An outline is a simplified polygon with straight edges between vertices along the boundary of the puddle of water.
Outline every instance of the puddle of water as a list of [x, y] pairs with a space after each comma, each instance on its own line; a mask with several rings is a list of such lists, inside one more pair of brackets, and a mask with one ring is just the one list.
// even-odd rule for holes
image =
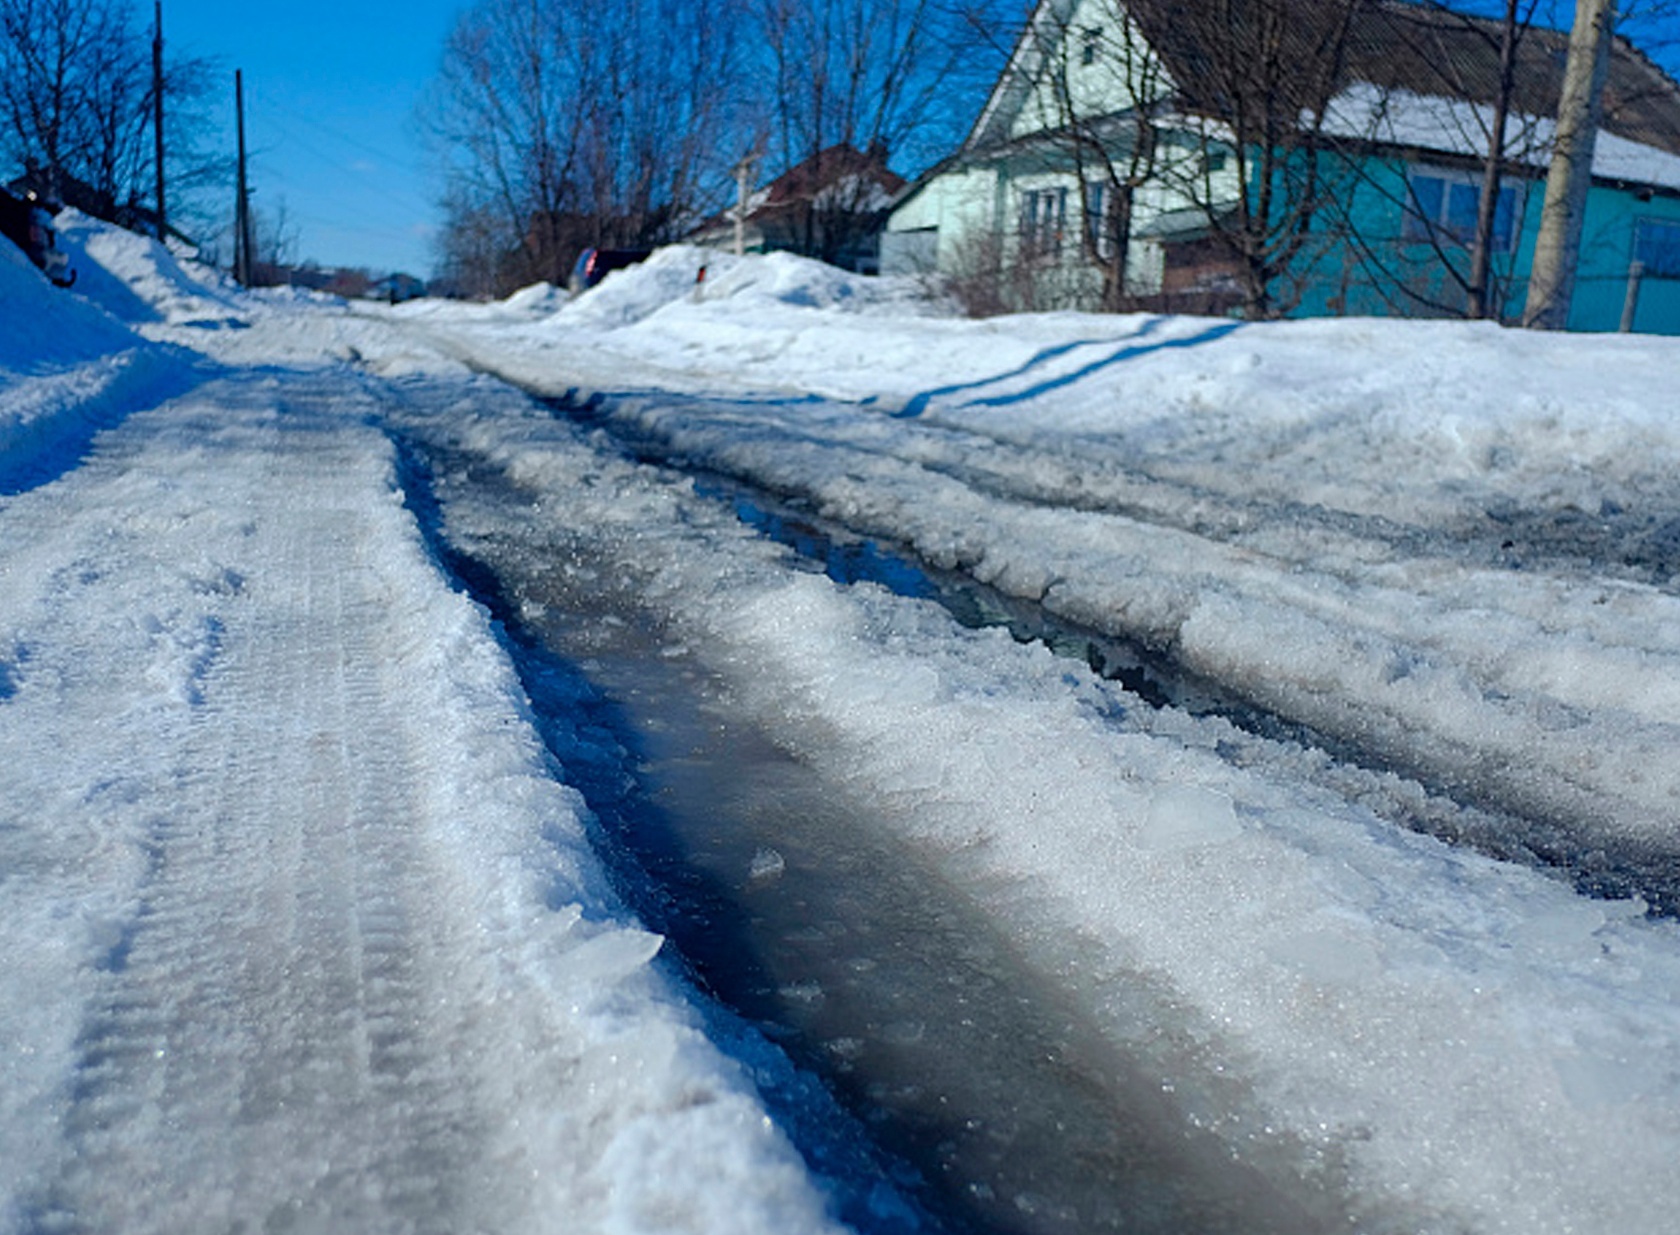
[[[731, 710], [701, 664], [660, 638], [659, 620], [609, 582], [618, 575], [573, 545], [536, 561], [528, 548], [483, 547], [484, 560], [452, 562], [522, 645], [521, 670], [552, 747], [596, 814], [627, 897], [652, 928], [666, 934], [695, 981], [814, 1073], [883, 1153], [869, 1165], [924, 1209], [921, 1219], [867, 1203], [868, 1180], [842, 1180], [843, 1218], [865, 1231], [944, 1229], [1016, 1235], [1105, 1232], [1308, 1235], [1341, 1227], [1334, 1198], [1297, 1185], [1286, 1189], [1192, 1122], [1163, 1090], [1159, 1071], [1123, 1057], [1003, 936], [988, 906], [951, 887], [880, 820]], [[818, 1170], [858, 1171], [858, 1155], [837, 1167], [812, 1154]]]
[[920, 566], [891, 549], [778, 504], [734, 481], [708, 476], [696, 490], [731, 507], [742, 522], [795, 551], [839, 583], [876, 582], [900, 595], [937, 601], [960, 623], [971, 628], [1004, 627], [1020, 642], [1040, 642], [1059, 656], [1075, 659], [1154, 707], [1178, 709], [1194, 716], [1217, 716], [1260, 739], [1323, 752], [1341, 764], [1416, 781], [1439, 803], [1430, 817], [1389, 811], [1394, 823], [1451, 843], [1467, 845], [1491, 857], [1562, 873], [1584, 895], [1614, 900], [1642, 897], [1653, 916], [1680, 917], [1680, 857], [1657, 846], [1598, 838], [1584, 850], [1574, 829], [1543, 818], [1523, 818], [1509, 813], [1493, 794], [1485, 800], [1475, 784], [1442, 784], [1425, 770], [1386, 759], [1343, 739], [1258, 708], [1133, 643], [1103, 635], [1059, 620], [1032, 602], [1011, 597], [961, 574]]
[[[1160, 1086], [1102, 1041], [1064, 997], [1028, 967], [979, 906], [950, 887], [859, 807], [751, 728], [720, 713], [714, 700], [673, 691], [667, 683], [642, 695], [657, 711], [633, 715], [641, 760], [637, 775], [659, 816], [657, 825], [711, 892], [699, 916], [678, 913], [660, 922], [712, 992], [760, 1026], [825, 1081], [885, 1149], [918, 1169], [923, 1201], [963, 1230], [1046, 1235], [1081, 1232], [1309, 1232], [1333, 1227], [1233, 1157], [1227, 1144], [1192, 1127]], [[645, 664], [610, 662], [596, 654], [590, 674], [621, 698], [624, 672], [645, 683]], [[645, 837], [630, 842], [645, 862]]]

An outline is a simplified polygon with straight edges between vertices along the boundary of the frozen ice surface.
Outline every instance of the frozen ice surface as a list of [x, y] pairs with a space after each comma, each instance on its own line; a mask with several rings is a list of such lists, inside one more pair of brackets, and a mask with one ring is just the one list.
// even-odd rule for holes
[[[961, 878], [984, 888], [996, 914], [1051, 972], [1079, 972], [1081, 988], [1121, 1042], [1156, 1062], [1194, 1120], [1231, 1138], [1235, 1152], [1301, 1174], [1346, 1172], [1365, 1230], [1662, 1230], [1673, 1194], [1666, 1165], [1680, 1139], [1672, 1053], [1680, 1033], [1675, 925], [1645, 919], [1638, 904], [1583, 901], [1563, 883], [1409, 834], [1299, 778], [1314, 757], [1276, 749], [1246, 772], [1219, 756], [1230, 734], [1220, 722], [1139, 722], [1116, 733], [1113, 702], [1089, 676], [999, 633], [956, 634], [943, 615], [867, 588], [839, 590], [818, 575], [787, 575], [776, 548], [754, 540], [690, 491], [598, 453], [565, 426], [531, 415], [509, 419], [488, 406], [448, 427], [450, 439], [503, 465], [532, 491], [553, 494], [528, 529], [467, 519], [453, 531], [468, 538], [587, 538], [620, 579], [643, 579], [671, 623], [664, 636], [695, 650], [796, 754], [871, 803]], [[1160, 980], [1174, 992], [1164, 1006], [1133, 1001]], [[1371, 776], [1361, 789], [1374, 800], [1404, 789]]]
[[[613, 325], [566, 315], [493, 336], [463, 322], [450, 344], [536, 388], [604, 390], [612, 422], [686, 459], [760, 484], [1090, 625], [1158, 645], [1224, 685], [1442, 786], [1528, 818], [1503, 844], [1590, 854], [1601, 846], [1673, 866], [1680, 617], [1665, 566], [1607, 552], [1662, 524], [1680, 444], [1667, 393], [1680, 345], [1668, 339], [1552, 337], [1471, 325], [1351, 321], [1242, 325], [1186, 319], [1041, 316], [970, 324], [887, 303], [831, 314], [724, 299], [626, 271], [615, 295], [638, 309]], [[1166, 977], [1191, 1013], [1185, 1033], [1206, 1047], [1172, 1082], [1239, 1073], [1261, 1113], [1233, 1126], [1285, 1128], [1307, 1155], [1343, 1156], [1375, 1208], [1394, 1202], [1417, 1229], [1662, 1230], [1680, 1111], [1668, 1046], [1676, 1031], [1674, 925], [1645, 919], [1638, 902], [1582, 902], [1565, 885], [1403, 832], [1291, 781], [1310, 781], [1317, 757], [1274, 752], [1244, 775], [1216, 756], [1229, 739], [1211, 722], [1115, 742], [1102, 725], [1013, 700], [996, 665], [971, 686], [931, 648], [951, 646], [943, 626], [896, 662], [880, 652], [906, 620], [896, 603], [858, 619], [818, 579], [783, 585], [761, 603], [716, 564], [679, 583], [684, 556], [652, 566], [653, 541], [638, 531], [636, 560], [680, 597], [729, 596], [689, 644], [727, 647], [790, 742], [848, 784], [868, 786], [961, 869], [1022, 881], [1015, 910], [1028, 937], [1063, 929], [1112, 941], [1111, 971], [1088, 985], [1122, 1026], [1128, 973]], [[543, 460], [523, 428], [501, 450], [532, 483], [577, 496], [579, 477]], [[1065, 666], [1043, 666], [1045, 696], [1077, 708]], [[1402, 805], [1416, 787], [1374, 775], [1360, 793]], [[1582, 511], [1577, 541], [1535, 533]], [[1226, 1121], [1242, 1106], [1224, 1093], [1205, 1118]], [[990, 646], [1004, 661], [1030, 657], [998, 638]], [[611, 521], [578, 495], [567, 509]]]

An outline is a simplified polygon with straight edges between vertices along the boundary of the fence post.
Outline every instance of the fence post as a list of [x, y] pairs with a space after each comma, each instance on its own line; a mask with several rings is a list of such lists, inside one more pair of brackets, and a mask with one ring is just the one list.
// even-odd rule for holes
[[1645, 267], [1643, 262], [1636, 259], [1630, 264], [1627, 286], [1619, 329], [1623, 333], [1628, 333], [1633, 330]]

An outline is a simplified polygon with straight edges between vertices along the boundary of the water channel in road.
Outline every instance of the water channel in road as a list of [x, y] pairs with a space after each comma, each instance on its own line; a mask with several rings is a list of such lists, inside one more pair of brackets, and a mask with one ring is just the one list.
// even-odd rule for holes
[[[1168, 654], [1061, 619], [1036, 602], [1007, 595], [964, 573], [923, 564], [909, 547], [888, 545], [816, 516], [798, 501], [767, 493], [743, 479], [693, 472], [663, 444], [612, 415], [612, 401], [598, 395], [579, 400], [575, 392], [563, 397], [538, 397], [558, 418], [605, 432], [629, 456], [651, 466], [675, 466], [692, 472], [698, 491], [732, 507], [740, 520], [817, 564], [838, 582], [874, 581], [902, 595], [933, 599], [963, 625], [1005, 627], [1019, 640], [1042, 643], [1058, 654], [1085, 661], [1097, 673], [1155, 707], [1171, 707], [1196, 716], [1216, 716], [1262, 741], [1328, 756], [1332, 792], [1352, 792], [1393, 823], [1500, 860], [1530, 866], [1569, 880], [1582, 895], [1612, 900], [1642, 898], [1654, 916], [1680, 917], [1680, 852], [1636, 837], [1619, 841], [1589, 826], [1584, 835], [1573, 819], [1511, 808], [1498, 783], [1432, 769], [1427, 764], [1371, 750], [1359, 739], [1315, 728], [1259, 705], [1188, 669]], [[1516, 512], [1501, 512], [1498, 525], [1551, 557], [1619, 558], [1627, 567], [1650, 570], [1661, 586], [1672, 587], [1672, 570], [1664, 549], [1680, 543], [1680, 518], [1623, 519], [1621, 547], [1610, 553], [1602, 534], [1584, 531], [1580, 521], [1558, 521], [1543, 528]], [[1419, 791], [1387, 804], [1348, 784], [1344, 772], [1354, 778], [1396, 776]]]
[[[1195, 1125], [1163, 1086], [1159, 1063], [1126, 1058], [1053, 982], [1023, 956], [973, 891], [955, 888], [854, 795], [824, 780], [731, 706], [702, 663], [661, 636], [661, 615], [583, 561], [562, 570], [521, 548], [476, 542], [469, 556], [443, 543], [433, 517], [434, 538], [451, 569], [502, 621], [549, 747], [591, 807], [622, 891], [696, 985], [786, 1053], [802, 1075], [819, 1077], [821, 1094], [766, 1095], [815, 1168], [837, 1180], [843, 1217], [862, 1231], [942, 1230], [1039, 1235], [1103, 1231], [1308, 1234], [1345, 1226], [1343, 1199], [1238, 1158], [1229, 1142]], [[451, 485], [476, 485], [473, 500], [495, 502], [507, 479], [453, 459]], [[1158, 996], [1139, 979], [1139, 1016]], [[510, 518], [530, 496], [507, 492]], [[883, 1204], [882, 1178], [899, 1200]]]

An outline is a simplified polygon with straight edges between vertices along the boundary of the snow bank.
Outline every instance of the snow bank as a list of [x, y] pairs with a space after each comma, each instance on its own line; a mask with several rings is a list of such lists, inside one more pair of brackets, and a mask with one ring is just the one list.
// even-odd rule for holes
[[1486, 324], [1353, 320], [1249, 324], [1201, 318], [1051, 314], [970, 322], [938, 317], [925, 299], [908, 312], [898, 290], [836, 293], [868, 282], [788, 259], [726, 259], [711, 292], [672, 299], [690, 250], [620, 274], [612, 305], [637, 304], [632, 314], [569, 314], [500, 333], [441, 327], [433, 338], [536, 389], [617, 392], [604, 409], [629, 431], [699, 463], [814, 502], [823, 512], [1092, 627], [1162, 649], [1263, 707], [1368, 751], [1392, 767], [1527, 817], [1531, 829], [1489, 843], [1588, 856], [1596, 874], [1667, 862], [1680, 848], [1672, 821], [1680, 774], [1662, 754], [1680, 740], [1680, 608], [1664, 581], [1680, 572], [1680, 512], [1670, 479], [1680, 468], [1680, 421], [1670, 413], [1680, 339], [1517, 332]]
[[107, 225], [73, 210], [64, 211], [59, 223], [60, 239], [78, 273], [76, 291], [122, 321], [136, 324], [156, 321], [207, 328], [236, 328], [244, 324], [239, 303], [240, 290], [232, 281], [196, 263], [185, 263], [159, 241]]
[[[451, 307], [360, 314], [251, 298], [247, 330], [206, 331], [158, 318], [135, 328], [157, 338], [199, 336], [210, 353], [269, 366], [197, 414], [167, 409], [133, 421], [114, 442], [145, 468], [82, 469], [1, 509], [0, 733], [15, 760], [4, 819], [17, 910], [0, 924], [8, 1031], [40, 1045], [7, 1061], [0, 1175], [14, 1204], [38, 1205], [43, 1173], [118, 1207], [147, 1138], [68, 1118], [88, 1009], [147, 970], [149, 860], [178, 793], [202, 810], [185, 833], [214, 829], [216, 769], [232, 766], [215, 728], [190, 719], [234, 690], [224, 667], [262, 649], [290, 658], [304, 719], [284, 749], [349, 760], [330, 787], [360, 785], [354, 752], [376, 734], [413, 790], [382, 784], [425, 842], [425, 869], [437, 873], [430, 1040], [457, 1041], [423, 1075], [456, 1077], [437, 1092], [459, 1111], [491, 1107], [472, 1165], [491, 1192], [480, 1214], [597, 1219], [604, 1228], [806, 1229], [821, 1205], [745, 1087], [647, 961], [654, 943], [596, 888], [575, 805], [547, 769], [484, 619], [437, 579], [397, 498], [374, 422], [436, 434], [551, 495], [493, 532], [543, 544], [547, 520], [637, 579], [672, 631], [802, 756], [985, 899], [1026, 956], [1066, 978], [1087, 1012], [1132, 1056], [1156, 1070], [1190, 1125], [1213, 1131], [1239, 1158], [1344, 1195], [1358, 1230], [1454, 1234], [1667, 1231], [1680, 1196], [1680, 937], [1636, 901], [1579, 897], [1566, 883], [1396, 825], [1432, 803], [1416, 783], [1263, 740], [1215, 721], [1153, 711], [1084, 672], [998, 634], [955, 633], [943, 614], [799, 573], [685, 485], [650, 477], [524, 403], [457, 384], [381, 386], [379, 405], [345, 401], [353, 359], [389, 373], [452, 373], [446, 354], [559, 393], [576, 386], [618, 394], [602, 410], [675, 454], [807, 499], [824, 511], [1089, 624], [1147, 639], [1283, 713], [1556, 826], [1582, 858], [1637, 841], [1660, 862], [1674, 855], [1680, 616], [1671, 579], [1619, 547], [1661, 540], [1680, 436], [1667, 414], [1680, 343], [1365, 321], [1241, 325], [1197, 318], [1038, 316], [974, 323], [941, 318], [911, 287], [875, 286], [789, 261], [674, 250], [531, 322]], [[391, 652], [379, 706], [321, 712], [316, 661], [364, 666], [332, 639], [335, 604], [365, 617]], [[289, 731], [252, 686], [235, 710], [256, 734]], [[113, 1065], [152, 1079], [161, 1065], [125, 1036]], [[691, 1156], [670, 1149], [692, 1119], [714, 1140]], [[465, 1159], [462, 1141], [431, 1141], [420, 1160]], [[334, 545], [337, 566], [310, 569], [309, 545]], [[1545, 830], [1471, 840], [1557, 843]], [[63, 614], [90, 628], [85, 641], [63, 629]]]
[[[1345, 773], [1329, 779], [1382, 817], [1312, 789], [1328, 760], [1252, 741], [1221, 725], [1089, 698], [1084, 676], [993, 638], [956, 652], [944, 620], [817, 581], [742, 577], [743, 549], [668, 548], [641, 529], [625, 551], [736, 685], [800, 753], [880, 804], [989, 897], [1003, 884], [1020, 939], [1081, 986], [1145, 1058], [1171, 1023], [1186, 1053], [1162, 1056], [1163, 1081], [1245, 1153], [1292, 1155], [1353, 1176], [1367, 1230], [1661, 1232], [1671, 1223], [1680, 1128], [1680, 939], [1637, 900], [1582, 900], [1563, 882], [1407, 832], [1393, 823], [1427, 814], [1427, 784], [1511, 815], [1456, 814], [1441, 832], [1513, 856], [1548, 853], [1611, 887], [1631, 868], [1674, 903], [1680, 730], [1680, 601], [1675, 594], [1680, 423], [1672, 413], [1680, 340], [1525, 333], [1486, 325], [1356, 320], [1246, 324], [1210, 319], [1051, 314], [965, 323], [889, 302], [825, 311], [823, 278], [803, 293], [763, 258], [717, 274], [767, 294], [694, 295], [669, 267], [625, 272], [615, 300], [637, 311], [556, 317], [515, 331], [450, 330], [450, 346], [539, 389], [605, 392], [597, 415], [693, 464], [740, 477], [1090, 626], [1143, 640], [1281, 715], [1303, 721], [1404, 774]], [[572, 526], [608, 528], [637, 502], [526, 423], [475, 438], [532, 483], [564, 495]], [[1159, 980], [1167, 1007], [1139, 1013], [1127, 1001]], [[685, 508], [669, 535], [690, 537], [706, 516]], [[1114, 712], [1137, 716], [1137, 732], [1116, 739]]]
[[644, 263], [616, 271], [561, 310], [552, 323], [559, 328], [611, 329], [646, 325], [657, 318], [659, 327], [672, 327], [686, 317], [684, 306], [709, 306], [713, 318], [721, 306], [727, 314], [776, 313], [792, 308], [849, 312], [878, 312], [890, 308], [902, 309], [920, 299], [919, 287], [911, 280], [873, 279], [851, 274], [821, 263], [783, 253], [743, 258], [712, 249], [680, 245], [659, 249]]
[[[56, 288], [9, 242], [0, 242], [0, 301], [8, 305], [6, 326], [0, 341], [0, 494], [42, 481], [70, 465], [100, 429], [121, 419], [131, 409], [185, 384], [184, 359], [151, 346], [79, 294]], [[97, 283], [101, 274], [96, 266], [89, 281]]]
[[1210, 319], [1049, 314], [963, 322], [917, 281], [867, 279], [784, 254], [744, 258], [678, 246], [623, 271], [542, 321], [511, 330], [437, 308], [427, 322], [476, 361], [549, 389], [581, 385], [608, 391], [652, 386], [692, 393], [806, 392], [1016, 441], [1055, 442], [1072, 454], [1092, 443], [1203, 485], [1405, 520], [1484, 514], [1489, 502], [1574, 503], [1589, 511], [1639, 498], [1680, 464], [1680, 423], [1667, 413], [1666, 383], [1680, 357], [1680, 341], [1642, 336], [1573, 336], [1509, 330], [1486, 324], [1353, 320], [1244, 324]]

